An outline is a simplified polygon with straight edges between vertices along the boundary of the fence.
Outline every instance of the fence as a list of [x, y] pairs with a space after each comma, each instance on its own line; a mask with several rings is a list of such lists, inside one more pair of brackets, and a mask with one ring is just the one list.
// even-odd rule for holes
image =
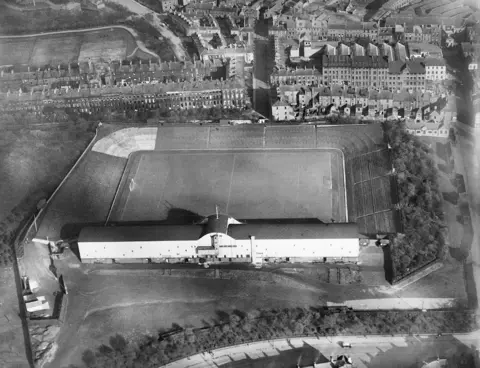
[[443, 267], [443, 263], [440, 260], [436, 259], [434, 261], [430, 262], [423, 266], [415, 270], [411, 273], [394, 282], [393, 285], [396, 289], [401, 289], [405, 287], [414, 282], [415, 282], [431, 273]]
[[23, 236], [18, 238], [19, 242], [23, 242], [34, 237], [32, 233], [32, 228], [34, 228], [35, 222], [39, 223], [43, 217], [45, 210], [53, 199], [59, 190], [68, 179], [74, 171], [78, 166], [85, 156], [91, 149], [96, 140], [98, 133], [98, 129], [101, 123], [100, 122], [96, 129], [94, 136], [86, 148], [69, 171], [60, 183], [55, 190], [50, 196], [43, 207], [40, 209], [36, 215], [32, 215], [27, 223], [28, 225], [28, 229]]
[[[408, 282], [408, 280], [407, 279], [415, 277], [417, 274], [426, 271], [428, 271], [430, 267], [434, 267], [433, 266], [438, 263], [441, 263], [439, 259], [435, 258], [434, 260], [430, 261], [419, 267], [402, 276], [398, 277], [394, 275], [391, 283], [395, 286], [403, 282]], [[435, 271], [433, 270], [425, 274], [425, 276], [429, 273]]]

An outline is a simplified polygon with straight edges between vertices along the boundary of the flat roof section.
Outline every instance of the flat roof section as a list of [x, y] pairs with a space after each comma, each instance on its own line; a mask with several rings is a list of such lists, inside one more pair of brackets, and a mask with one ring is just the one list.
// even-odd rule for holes
[[112, 242], [157, 241], [196, 241], [201, 237], [203, 229], [203, 225], [158, 225], [156, 226], [118, 226], [96, 227], [84, 227], [81, 231], [77, 242]]
[[262, 223], [247, 223], [240, 225], [230, 225], [228, 231], [228, 235], [235, 239], [247, 239], [251, 236], [260, 239], [351, 239], [360, 237], [356, 223], [304, 223], [294, 223], [290, 224], [280, 223], [269, 223], [266, 221]]

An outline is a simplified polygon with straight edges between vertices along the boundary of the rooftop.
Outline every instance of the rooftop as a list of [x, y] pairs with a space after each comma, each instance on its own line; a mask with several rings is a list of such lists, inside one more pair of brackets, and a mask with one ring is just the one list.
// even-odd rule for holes
[[203, 226], [199, 225], [160, 225], [156, 226], [118, 226], [96, 227], [86, 227], [81, 230], [78, 240], [80, 242], [122, 242], [145, 241], [167, 241], [198, 240], [202, 234]]
[[328, 239], [351, 238], [360, 238], [359, 234], [357, 224], [353, 223], [299, 223], [284, 224], [280, 223], [275, 223], [271, 221], [266, 221], [262, 223], [250, 223], [247, 221], [242, 225], [230, 225], [228, 234], [235, 239], [247, 239], [251, 236], [260, 239]]

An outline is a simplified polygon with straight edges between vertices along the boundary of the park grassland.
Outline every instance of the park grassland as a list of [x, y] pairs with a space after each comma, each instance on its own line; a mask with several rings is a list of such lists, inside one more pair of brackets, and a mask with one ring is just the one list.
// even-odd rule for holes
[[0, 34], [5, 35], [13, 35], [30, 34], [43, 32], [69, 30], [70, 29], [81, 29], [95, 27], [114, 25], [124, 21], [131, 14], [127, 9], [120, 5], [113, 2], [106, 2], [106, 8], [100, 11], [80, 10], [82, 11], [74, 12], [67, 10], [60, 10], [46, 9], [27, 11], [20, 11], [7, 6], [4, 2], [0, 2]]
[[246, 314], [239, 311], [223, 315], [223, 324], [197, 329], [177, 327], [176, 331], [148, 337], [137, 343], [129, 343], [120, 334], [110, 337], [110, 345], [102, 345], [96, 351], [86, 350], [82, 358], [85, 367], [96, 368], [110, 366], [114, 361], [117, 368], [138, 366], [145, 367], [157, 367], [193, 354], [212, 350], [222, 347], [254, 341], [305, 336], [365, 335], [370, 334], [405, 334], [467, 332], [476, 328], [475, 315], [468, 311], [431, 311], [424, 313], [420, 311], [372, 311], [364, 312], [352, 311], [332, 312], [327, 310], [314, 308], [296, 308], [290, 309], [261, 311], [257, 314]]
[[71, 63], [125, 60], [129, 56], [133, 54], [137, 46], [136, 41], [132, 34], [125, 29], [117, 28], [110, 28], [101, 30], [86, 32], [79, 32], [49, 35], [17, 38], [6, 38], [0, 40], [0, 65], [15, 65], [17, 64], [28, 65], [35, 67], [43, 67], [48, 66], [55, 68], [60, 65], [64, 65]]
[[[80, 123], [69, 127], [39, 130], [22, 129], [14, 130], [7, 129], [3, 132], [0, 147], [0, 175], [3, 179], [0, 183], [0, 192], [2, 196], [2, 206], [0, 214], [0, 265], [7, 266], [12, 263], [12, 252], [10, 245], [19, 226], [36, 211], [36, 206], [39, 200], [48, 197], [58, 185], [93, 137], [94, 133], [93, 126], [89, 123]], [[22, 257], [22, 249], [17, 249], [17, 256]]]

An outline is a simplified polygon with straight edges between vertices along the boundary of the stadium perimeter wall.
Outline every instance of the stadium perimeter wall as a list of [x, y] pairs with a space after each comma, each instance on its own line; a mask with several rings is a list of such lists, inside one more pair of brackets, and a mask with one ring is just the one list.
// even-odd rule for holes
[[37, 231], [35, 227], [36, 226], [41, 223], [41, 221], [49, 205], [60, 189], [78, 167], [79, 163], [83, 160], [87, 153], [91, 150], [95, 143], [98, 135], [100, 125], [96, 127], [95, 135], [77, 160], [60, 183], [54, 191], [47, 200], [44, 206], [39, 210], [37, 214], [32, 216], [29, 220], [29, 224], [26, 230], [22, 234], [21, 238], [17, 239], [17, 244], [27, 242], [34, 237]]

